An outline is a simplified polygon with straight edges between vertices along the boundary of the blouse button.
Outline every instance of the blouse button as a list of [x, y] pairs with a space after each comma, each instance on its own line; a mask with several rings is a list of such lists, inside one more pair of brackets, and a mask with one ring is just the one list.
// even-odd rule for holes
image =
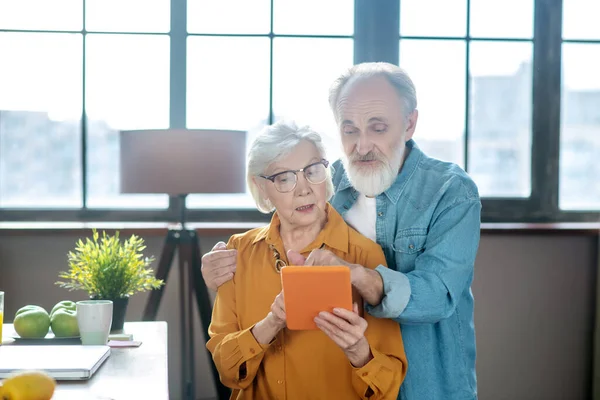
[[277, 383], [279, 384], [283, 384], [283, 380], [278, 380]]
[[368, 376], [368, 372], [363, 372], [362, 375], [364, 377]]
[[408, 249], [412, 249], [410, 250], [414, 249], [415, 246], [412, 244], [411, 243], [408, 247], [410, 248]]
[[250, 352], [251, 354], [255, 354], [255, 350], [252, 348], [250, 348]]

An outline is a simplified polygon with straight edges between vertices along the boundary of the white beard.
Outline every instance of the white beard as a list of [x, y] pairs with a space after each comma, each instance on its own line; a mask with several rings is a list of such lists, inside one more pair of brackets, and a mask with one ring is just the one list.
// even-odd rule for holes
[[[349, 157], [345, 156], [341, 158], [350, 182], [355, 189], [362, 194], [370, 197], [374, 197], [386, 191], [395, 181], [403, 162], [405, 147], [402, 150], [398, 149], [394, 152], [393, 160], [389, 160], [377, 151], [373, 151], [362, 157], [355, 153]], [[361, 167], [358, 163], [352, 162], [366, 158], [378, 160], [378, 165]]]

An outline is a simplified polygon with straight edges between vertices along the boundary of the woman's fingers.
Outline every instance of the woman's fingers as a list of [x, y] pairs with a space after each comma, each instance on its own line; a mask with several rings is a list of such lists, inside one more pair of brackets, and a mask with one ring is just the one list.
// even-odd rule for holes
[[353, 330], [353, 326], [346, 321], [331, 314], [326, 314], [321, 317], [337, 329], [342, 332], [352, 332]]
[[343, 349], [347, 349], [355, 342], [351, 335], [346, 332], [342, 331], [336, 326], [325, 320], [318, 317], [314, 319], [318, 328], [322, 331], [340, 347]]
[[364, 331], [361, 326], [354, 326], [347, 321], [335, 315], [325, 312], [319, 314], [315, 319], [318, 328], [322, 330], [341, 347], [345, 349], [356, 344], [364, 335]]
[[358, 314], [358, 305], [354, 302], [354, 310], [350, 311], [342, 308], [335, 308], [333, 311], [334, 314], [339, 317], [346, 321], [353, 326], [357, 327], [364, 333], [368, 325], [367, 321]]
[[355, 310], [351, 311], [344, 309], [340, 308], [336, 308], [333, 310], [333, 314], [328, 312], [320, 312], [319, 317], [327, 321], [332, 324], [336, 325], [340, 330], [344, 331], [348, 331], [356, 330], [364, 332], [364, 330], [366, 327], [366, 320], [365, 320], [357, 314], [357, 308], [355, 305]]
[[286, 319], [285, 305], [284, 300], [283, 291], [276, 296], [276, 297], [271, 307], [271, 311], [274, 313], [277, 318], [283, 321], [287, 320]]

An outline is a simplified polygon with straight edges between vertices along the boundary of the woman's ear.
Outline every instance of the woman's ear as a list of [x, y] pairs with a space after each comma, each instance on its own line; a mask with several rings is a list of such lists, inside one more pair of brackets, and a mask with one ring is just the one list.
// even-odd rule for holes
[[268, 198], [267, 193], [263, 184], [264, 184], [264, 181], [261, 177], [260, 181], [257, 177], [252, 177], [252, 180], [253, 182], [259, 190], [261, 194], [262, 198], [268, 201]]
[[269, 210], [269, 212], [273, 210], [274, 207], [272, 203], [269, 198], [267, 191], [264, 185], [266, 180], [264, 179], [257, 179], [257, 177], [252, 177], [253, 182], [254, 184], [258, 189], [260, 193], [260, 201], [258, 202], [262, 203], [261, 207], [265, 208], [265, 210]]

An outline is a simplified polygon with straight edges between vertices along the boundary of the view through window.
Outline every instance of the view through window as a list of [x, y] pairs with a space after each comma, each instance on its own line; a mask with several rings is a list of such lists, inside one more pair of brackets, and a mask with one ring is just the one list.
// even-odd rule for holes
[[[188, 29], [191, 34], [188, 40], [188, 78], [187, 127], [202, 129], [239, 129], [248, 131], [248, 147], [257, 133], [269, 123], [269, 107], [272, 103], [272, 122], [280, 120], [294, 120], [299, 125], [309, 125], [323, 135], [326, 144], [331, 163], [341, 156], [337, 141], [337, 127], [327, 101], [329, 87], [339, 73], [353, 64], [354, 1], [348, 0], [321, 1], [317, 0], [303, 1], [275, 0], [273, 4], [272, 26], [273, 38], [269, 37], [271, 18], [270, 1], [226, 1], [217, 6], [212, 1], [188, 0]], [[186, 204], [191, 208], [221, 208], [225, 205], [234, 208], [255, 208], [252, 197], [247, 193], [243, 195], [199, 194], [190, 195]], [[224, 11], [224, 7], [234, 7], [238, 5], [247, 12], [236, 13], [223, 25], [214, 23]], [[248, 13], [260, 15], [257, 19], [247, 18]]]
[[600, 209], [600, 35], [600, 25], [597, 18], [600, 12], [600, 2], [592, 0], [563, 0], [563, 29], [562, 64], [563, 68], [562, 81], [561, 148], [560, 158], [559, 204], [562, 209], [581, 210]]
[[[419, 116], [415, 140], [424, 151], [431, 156], [456, 163], [467, 170], [477, 183], [482, 196], [511, 198], [528, 197], [531, 191], [531, 135], [533, 0], [470, 0], [470, 11], [465, 0], [403, 0], [401, 4], [400, 27], [400, 64], [413, 78], [417, 89]], [[440, 11], [433, 14], [432, 9]]]

